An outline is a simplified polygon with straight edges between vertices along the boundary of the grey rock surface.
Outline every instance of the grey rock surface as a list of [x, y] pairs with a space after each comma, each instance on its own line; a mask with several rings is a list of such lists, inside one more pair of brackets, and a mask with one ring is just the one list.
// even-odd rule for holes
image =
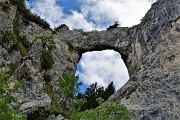
[[[54, 95], [56, 100], [60, 100], [62, 96], [57, 96], [55, 92], [58, 78], [65, 72], [68, 72], [74, 74], [76, 69], [76, 65], [83, 52], [98, 50], [112, 49], [120, 53], [127, 67], [130, 78], [128, 82], [112, 96], [109, 99], [118, 100], [130, 110], [131, 114], [132, 120], [176, 120], [180, 119], [180, 38], [180, 0], [159, 0], [155, 3], [154, 3], [143, 19], [140, 24], [129, 28], [125, 27], [116, 28], [109, 30], [85, 32], [81, 30], [69, 30], [68, 27], [64, 27], [55, 31], [49, 29], [45, 29], [38, 24], [31, 21], [25, 20], [20, 18], [19, 23], [19, 35], [23, 38], [27, 51], [27, 56], [22, 56], [18, 50], [9, 51], [10, 45], [2, 42], [2, 38], [5, 32], [13, 31], [13, 21], [17, 12], [17, 8], [12, 5], [8, 11], [0, 10], [0, 71], [7, 71], [11, 68], [8, 65], [12, 63], [18, 63], [19, 66], [15, 70], [11, 76], [11, 80], [19, 80], [22, 76], [26, 78], [25, 87], [29, 92], [23, 95], [19, 101], [23, 101], [20, 107], [21, 112], [28, 113], [32, 113], [39, 107], [43, 107], [50, 108], [50, 104], [52, 101], [51, 95], [45, 90], [47, 83], [44, 77], [44, 74], [48, 74], [51, 78], [51, 82], [47, 84], [53, 86], [52, 94]], [[50, 69], [42, 69], [42, 52], [45, 50], [51, 52], [54, 63]], [[52, 116], [50, 118], [55, 119], [57, 118]]]
[[48, 120], [65, 120], [63, 116], [59, 114], [60, 115], [56, 116], [53, 114], [49, 116]]

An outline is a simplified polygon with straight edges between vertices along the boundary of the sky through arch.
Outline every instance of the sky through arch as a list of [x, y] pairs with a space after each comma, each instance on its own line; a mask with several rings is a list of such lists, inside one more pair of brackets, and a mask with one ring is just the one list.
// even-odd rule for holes
[[104, 51], [99, 51], [87, 52], [83, 54], [77, 66], [76, 76], [77, 75], [79, 75], [79, 80], [83, 82], [84, 86], [81, 87], [82, 91], [89, 85], [96, 82], [101, 86], [105, 86], [106, 87], [112, 80], [114, 84], [116, 89], [116, 90], [123, 86], [128, 80], [129, 79], [129, 75], [126, 67], [125, 64], [121, 58], [121, 55], [117, 52], [113, 50], [102, 50]]

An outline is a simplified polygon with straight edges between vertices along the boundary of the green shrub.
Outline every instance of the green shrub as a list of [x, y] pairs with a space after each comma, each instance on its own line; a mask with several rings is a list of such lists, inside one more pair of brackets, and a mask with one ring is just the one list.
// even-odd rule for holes
[[10, 9], [11, 5], [10, 6], [9, 2], [5, 2], [5, 3], [0, 2], [0, 6], [2, 7], [2, 10], [7, 11]]
[[62, 100], [60, 101], [60, 105], [61, 105], [63, 109], [69, 109], [71, 111], [69, 108], [65, 108], [67, 107], [66, 105], [67, 103], [69, 107], [72, 108], [73, 106], [73, 101], [75, 101], [76, 97], [76, 96], [79, 92], [80, 90], [79, 86], [83, 85], [82, 84], [81, 82], [78, 82], [78, 77], [75, 77], [75, 76], [68, 73], [63, 73], [62, 77], [60, 77], [58, 87], [57, 93], [61, 96]]
[[60, 77], [58, 87], [59, 87], [59, 91], [63, 93], [62, 94], [66, 96], [67, 97], [68, 97], [72, 100], [75, 98], [78, 93], [80, 89], [79, 88], [80, 84], [81, 85], [83, 84], [80, 82], [78, 82], [78, 77], [75, 77], [75, 76], [68, 73], [63, 73], [62, 77]]
[[103, 103], [104, 101], [105, 100], [101, 97], [97, 98], [96, 101], [97, 101], [99, 105]]
[[49, 74], [45, 73], [43, 76], [44, 79], [46, 83], [47, 84], [51, 82], [51, 76]]
[[19, 82], [17, 82], [13, 88], [11, 88], [9, 79], [10, 75], [5, 73], [0, 73], [0, 120], [25, 120], [25, 116], [18, 114], [18, 112], [10, 106], [10, 103], [15, 102], [16, 102], [16, 98], [12, 95], [14, 93], [12, 92], [17, 92], [17, 90], [20, 86]]
[[54, 62], [51, 52], [47, 50], [43, 50], [42, 52], [41, 59], [41, 68], [45, 70], [47, 70], [51, 68], [52, 68], [52, 67], [54, 63]]
[[66, 105], [68, 104], [68, 106], [72, 108], [73, 104], [72, 106], [72, 102], [75, 98], [80, 89], [79, 90], [79, 86], [83, 83], [79, 82], [78, 81], [78, 77], [75, 77], [75, 76], [68, 73], [63, 73], [63, 75], [59, 78], [58, 89], [56, 91], [57, 95], [58, 93], [60, 97], [61, 95], [61, 101], [58, 101], [58, 102], [63, 109], [67, 109], [68, 111], [69, 107], [68, 109]]
[[43, 44], [43, 48], [47, 47], [50, 51], [51, 50], [53, 49], [53, 45], [52, 42], [54, 42], [50, 39], [52, 39], [52, 36], [40, 36], [40, 40], [41, 39]]
[[17, 35], [13, 32], [6, 32], [3, 36], [2, 40], [4, 43], [8, 43], [17, 41]]
[[107, 30], [112, 30], [110, 29], [118, 28], [119, 25], [118, 22], [115, 22], [115, 23], [107, 28]]
[[74, 111], [78, 112], [76, 111], [81, 111], [81, 109], [85, 102], [86, 102], [85, 98], [79, 98], [81, 99], [76, 99], [73, 103], [73, 104]]
[[5, 67], [6, 65], [4, 62], [0, 61], [0, 67]]
[[73, 119], [71, 120], [130, 120], [130, 115], [128, 109], [117, 101], [109, 101], [104, 104], [100, 106], [95, 109], [87, 110], [83, 112], [77, 112], [73, 113], [71, 118]]
[[22, 56], [26, 56], [28, 53], [26, 47], [20, 42], [19, 43], [18, 41], [17, 48], [20, 52]]
[[[51, 84], [46, 84], [45, 89], [46, 93], [47, 92], [51, 99], [51, 113], [57, 115], [61, 114], [62, 115], [66, 118], [70, 118], [70, 115], [71, 117], [73, 106], [74, 108], [72, 101], [73, 101], [75, 96], [79, 90], [79, 85], [81, 85], [81, 83], [78, 83], [77, 80], [79, 80], [75, 76], [68, 73], [64, 73], [59, 79], [58, 88], [54, 89], [53, 93], [52, 90], [53, 88]], [[58, 95], [59, 97], [60, 95], [60, 99], [59, 99], [56, 97], [54, 97]]]
[[10, 74], [10, 75], [14, 73], [14, 72], [19, 66], [19, 64], [17, 63], [11, 63], [9, 64], [8, 65], [9, 69], [8, 74]]
[[48, 116], [49, 116], [50, 112], [49, 110], [43, 107], [39, 107], [41, 108], [37, 108], [39, 109], [33, 112], [34, 113], [27, 114], [27, 120], [47, 120]]
[[53, 98], [51, 102], [51, 113], [56, 114], [54, 115], [59, 115], [60, 114], [66, 118], [70, 118], [71, 114], [71, 112], [69, 110], [65, 109], [63, 109], [60, 107], [59, 106], [57, 103], [57, 102], [58, 101]]
[[17, 35], [19, 34], [15, 34], [15, 32], [7, 32], [3, 35], [2, 42], [10, 44], [8, 43], [15, 43], [11, 45], [9, 51], [10, 52], [12, 52], [14, 50], [19, 50], [22, 56], [26, 56], [27, 55], [27, 51], [26, 47], [21, 43], [25, 40], [21, 37]]
[[63, 28], [68, 29], [70, 28], [65, 24], [62, 24], [60, 25], [57, 27], [56, 27], [54, 31], [57, 31]]
[[40, 36], [40, 38], [43, 42], [47, 42], [53, 37], [51, 36]]

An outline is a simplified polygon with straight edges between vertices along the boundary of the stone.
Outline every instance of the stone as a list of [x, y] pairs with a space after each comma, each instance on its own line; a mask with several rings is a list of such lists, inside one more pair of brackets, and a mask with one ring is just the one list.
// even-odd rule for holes
[[50, 115], [48, 119], [51, 120], [56, 120], [56, 116], [53, 114], [51, 115]]
[[37, 110], [39, 109], [37, 108], [45, 108], [49, 110], [50, 110], [51, 99], [50, 98], [48, 95], [49, 94], [42, 93], [36, 94], [38, 93], [27, 93], [29, 94], [25, 96], [27, 97], [21, 98], [21, 100], [19, 100], [19, 103], [21, 103], [21, 106], [19, 108], [19, 112], [26, 114], [28, 114], [32, 113]]
[[64, 120], [64, 117], [60, 114], [57, 116], [56, 116], [53, 114], [49, 116], [48, 120]]
[[[8, 51], [8, 44], [0, 43], [0, 61], [1, 65], [5, 64], [5, 66], [0, 67], [0, 71], [5, 71], [10, 68], [6, 65], [14, 62], [15, 61], [20, 65], [11, 76], [11, 80], [18, 80], [25, 75], [27, 80], [25, 85], [29, 92], [19, 99], [21, 101], [25, 100], [25, 102], [21, 104], [20, 111], [24, 113], [31, 113], [35, 111], [40, 107], [46, 107], [50, 108], [50, 104], [52, 100], [51, 95], [43, 89], [48, 85], [43, 76], [47, 73], [51, 78], [51, 82], [47, 83], [52, 86], [53, 86], [52, 93], [56, 97], [56, 101], [61, 100], [61, 96], [56, 95], [56, 90], [58, 79], [64, 72], [68, 72], [74, 74], [76, 69], [76, 65], [83, 53], [90, 51], [112, 49], [120, 53], [128, 70], [130, 78], [128, 82], [114, 94], [108, 100], [117, 100], [126, 106], [129, 110], [131, 114], [132, 120], [176, 120], [180, 119], [180, 73], [180, 26], [180, 0], [158, 0], [145, 15], [140, 24], [129, 28], [127, 27], [120, 27], [108, 30], [85, 32], [77, 29], [73, 30], [69, 30], [66, 26], [55, 31], [47, 28], [43, 28], [40, 24], [27, 19], [26, 21], [20, 17], [19, 24], [19, 35], [24, 38], [24, 42], [28, 52], [27, 56], [21, 56], [19, 50], [13, 50], [15, 55], [11, 57], [13, 53]], [[2, 42], [3, 32], [8, 31], [13, 31], [13, 24], [14, 16], [17, 12], [17, 8], [11, 5], [11, 9], [7, 11], [0, 10], [0, 40]], [[48, 50], [52, 55], [54, 62], [51, 68], [44, 70], [41, 63], [42, 59], [41, 55], [43, 50]], [[53, 116], [49, 117], [53, 119], [62, 118]]]

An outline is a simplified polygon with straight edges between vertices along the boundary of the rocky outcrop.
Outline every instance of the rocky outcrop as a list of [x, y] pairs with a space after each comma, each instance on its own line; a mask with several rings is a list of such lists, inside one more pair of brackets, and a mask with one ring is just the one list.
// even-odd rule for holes
[[[50, 103], [54, 100], [60, 100], [62, 96], [57, 96], [56, 91], [56, 84], [59, 77], [65, 72], [74, 73], [76, 69], [76, 65], [81, 56], [84, 52], [97, 50], [112, 49], [120, 53], [128, 69], [130, 78], [128, 82], [109, 99], [118, 100], [126, 106], [131, 112], [132, 120], [175, 120], [180, 119], [180, 90], [179, 86], [180, 82], [180, 25], [180, 0], [159, 0], [155, 3], [154, 3], [143, 19], [140, 24], [129, 28], [124, 27], [116, 28], [104, 31], [98, 31], [84, 32], [81, 30], [69, 30], [68, 27], [64, 27], [60, 28], [55, 31], [48, 29], [33, 21], [26, 18], [20, 14], [18, 18], [18, 25], [13, 25], [17, 18], [18, 10], [15, 6], [11, 5], [8, 10], [4, 10], [1, 5], [0, 14], [0, 21], [2, 21], [0, 25], [0, 71], [12, 71], [11, 80], [18, 80], [23, 77], [26, 78], [25, 87], [28, 93], [21, 97], [20, 101], [22, 101], [20, 107], [23, 112], [28, 114], [36, 111], [38, 107], [50, 109]], [[16, 39], [12, 41], [13, 37], [5, 39], [4, 37], [6, 33], [14, 33], [16, 28], [18, 28], [18, 34]], [[19, 49], [14, 49], [13, 45], [17, 44]], [[43, 57], [44, 53], [48, 54], [48, 57]], [[11, 70], [14, 65], [16, 65], [15, 69]], [[3, 41], [10, 39], [11, 42]], [[54, 118], [52, 114], [49, 118]], [[47, 78], [51, 78], [50, 82]], [[51, 87], [51, 91], [47, 89]]]

